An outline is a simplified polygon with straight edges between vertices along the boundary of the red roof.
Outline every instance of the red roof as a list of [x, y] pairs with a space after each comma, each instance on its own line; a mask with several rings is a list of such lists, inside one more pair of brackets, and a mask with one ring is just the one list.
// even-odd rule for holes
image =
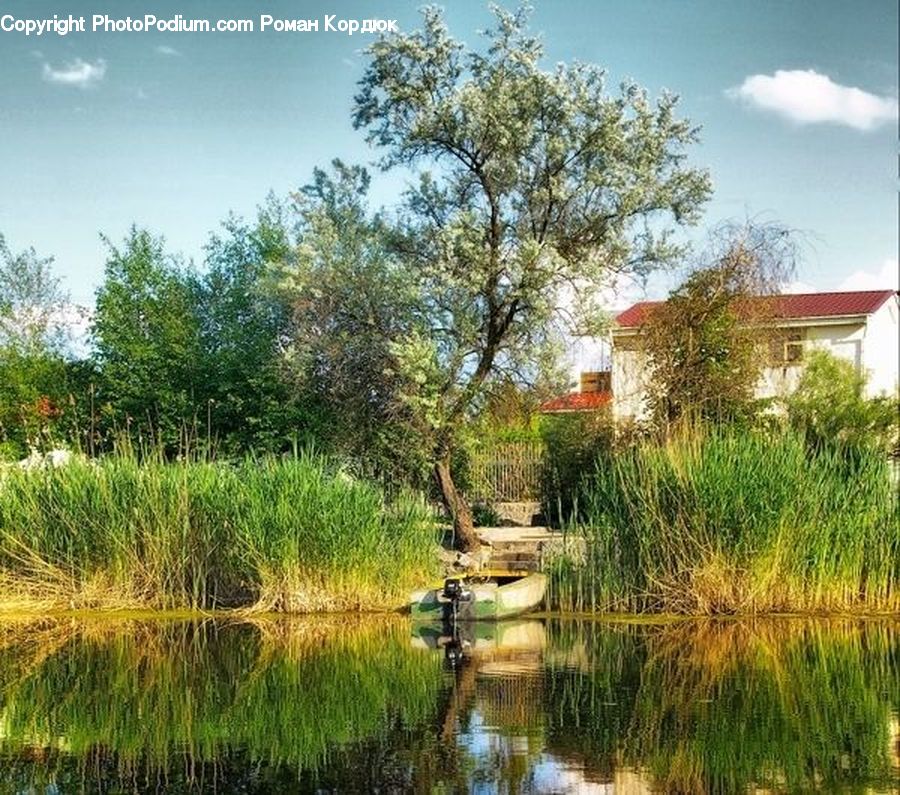
[[554, 413], [588, 411], [597, 410], [610, 402], [612, 395], [607, 390], [597, 392], [571, 393], [548, 400], [540, 406], [540, 413]]
[[[777, 316], [784, 318], [804, 318], [861, 315], [872, 314], [897, 292], [889, 289], [868, 291], [835, 292], [796, 294], [785, 294], [778, 297]], [[621, 313], [615, 318], [617, 326], [626, 328], [639, 327], [646, 321], [651, 310], [662, 303], [661, 301], [646, 301], [637, 303]]]

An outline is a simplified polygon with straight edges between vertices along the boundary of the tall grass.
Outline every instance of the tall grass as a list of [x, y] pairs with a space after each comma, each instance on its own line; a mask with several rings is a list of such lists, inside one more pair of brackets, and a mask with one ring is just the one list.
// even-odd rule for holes
[[701, 432], [695, 429], [663, 445], [646, 441], [627, 451], [601, 457], [580, 492], [580, 514], [572, 529], [585, 537], [584, 561], [561, 560], [554, 565], [551, 599], [556, 607], [579, 611], [659, 611], [698, 614], [779, 611], [900, 610], [900, 517], [896, 485], [892, 485], [885, 458], [875, 451], [834, 447], [810, 451], [799, 435], [721, 430]]
[[173, 463], [118, 454], [95, 462], [77, 461], [60, 468], [26, 472], [9, 469], [0, 480], [0, 607], [204, 609], [232, 607], [288, 611], [333, 610], [398, 606], [411, 585], [432, 573], [436, 560], [434, 527], [424, 503], [409, 495], [388, 501], [376, 486], [347, 477], [322, 457], [302, 453], [295, 458], [244, 462], [236, 465], [193, 461]]

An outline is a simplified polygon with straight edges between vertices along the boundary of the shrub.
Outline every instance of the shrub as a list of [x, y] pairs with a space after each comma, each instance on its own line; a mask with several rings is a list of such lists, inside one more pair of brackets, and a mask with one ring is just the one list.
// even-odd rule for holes
[[786, 401], [789, 420], [805, 437], [813, 447], [836, 441], [855, 446], [873, 445], [886, 450], [898, 445], [898, 397], [880, 396], [867, 399], [865, 395], [866, 375], [859, 373], [852, 363], [823, 350], [811, 352], [797, 388]]

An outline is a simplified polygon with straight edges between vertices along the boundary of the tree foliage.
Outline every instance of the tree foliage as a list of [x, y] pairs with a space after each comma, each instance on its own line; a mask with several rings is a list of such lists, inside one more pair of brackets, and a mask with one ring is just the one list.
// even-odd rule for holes
[[778, 302], [775, 295], [794, 270], [797, 251], [791, 233], [779, 226], [741, 225], [726, 225], [716, 232], [705, 262], [693, 270], [667, 300], [653, 309], [641, 330], [637, 345], [646, 358], [650, 383], [647, 399], [652, 419], [662, 429], [682, 417], [720, 421], [747, 419], [759, 408], [754, 392], [768, 357], [767, 344], [777, 333]]
[[200, 354], [199, 388], [208, 429], [218, 447], [226, 453], [283, 451], [308, 431], [302, 398], [285, 377], [284, 360], [291, 322], [291, 307], [277, 296], [272, 284], [272, 269], [291, 259], [295, 243], [288, 207], [271, 196], [260, 209], [253, 224], [231, 216], [224, 222], [222, 234], [213, 234], [206, 248], [205, 271], [196, 280]]
[[284, 205], [270, 198], [252, 224], [231, 216], [207, 244], [205, 268], [199, 272], [166, 253], [162, 239], [134, 227], [120, 247], [110, 243], [105, 278], [98, 292], [92, 330], [97, 368], [97, 404], [101, 442], [123, 431], [153, 441], [171, 451], [200, 446], [220, 453], [277, 452], [289, 449], [309, 428], [303, 399], [286, 379], [283, 364], [290, 331], [291, 311], [276, 293], [271, 282], [271, 270], [291, 257], [295, 243]]
[[197, 298], [192, 279], [177, 260], [165, 252], [164, 240], [133, 226], [120, 247], [105, 239], [108, 249], [104, 281], [97, 293], [91, 333], [101, 376], [97, 398], [106, 424], [120, 431], [132, 429], [170, 448], [186, 442], [200, 412], [197, 402], [199, 384], [200, 328], [196, 310]]
[[40, 257], [33, 248], [15, 254], [0, 234], [0, 458], [19, 458], [33, 448], [52, 447], [64, 433], [67, 387], [66, 337], [64, 315], [73, 310], [52, 269], [53, 258]]
[[404, 261], [390, 249], [392, 230], [382, 215], [369, 211], [367, 197], [370, 178], [365, 169], [335, 161], [330, 172], [316, 168], [313, 181], [296, 195], [299, 244], [281, 271], [281, 292], [293, 307], [291, 342], [287, 350], [287, 360], [299, 392], [312, 396], [327, 422], [327, 432], [321, 442], [333, 452], [354, 458], [367, 472], [392, 481], [402, 480], [420, 482], [428, 467], [430, 424], [401, 397], [412, 393], [418, 385], [417, 374], [402, 367], [397, 348], [398, 341], [421, 338], [422, 326], [415, 279]]
[[483, 50], [470, 49], [450, 36], [439, 10], [426, 8], [422, 31], [382, 38], [369, 48], [370, 59], [356, 99], [354, 122], [383, 153], [382, 167], [404, 167], [418, 172], [418, 182], [404, 197], [399, 248], [415, 281], [422, 329], [395, 343], [395, 355], [407, 383], [418, 384], [406, 401], [432, 428], [438, 479], [465, 543], [473, 542], [467, 506], [456, 493], [446, 468], [459, 427], [478, 406], [491, 382], [500, 375], [531, 382], [540, 370], [542, 355], [561, 319], [566, 296], [575, 289], [587, 309], [605, 277], [617, 272], [643, 274], [680, 254], [669, 225], [695, 222], [711, 188], [707, 174], [686, 164], [686, 151], [697, 138], [696, 128], [676, 114], [677, 98], [666, 93], [653, 102], [639, 86], [624, 82], [616, 94], [609, 94], [602, 69], [579, 63], [544, 70], [542, 43], [528, 32], [526, 11], [511, 14], [499, 9]]

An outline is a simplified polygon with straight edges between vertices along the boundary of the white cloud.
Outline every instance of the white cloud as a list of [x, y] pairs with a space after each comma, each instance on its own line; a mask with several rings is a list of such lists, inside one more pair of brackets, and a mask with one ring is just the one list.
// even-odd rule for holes
[[726, 93], [730, 98], [743, 101], [752, 106], [777, 113], [799, 124], [828, 123], [842, 124], [860, 130], [871, 130], [883, 123], [896, 120], [898, 115], [898, 102], [895, 97], [875, 95], [855, 87], [844, 86], [813, 70], [777, 70], [774, 75], [755, 74], [746, 78], [740, 86], [729, 89]]
[[871, 270], [859, 270], [846, 277], [837, 288], [842, 291], [888, 289], [900, 289], [900, 263], [897, 258], [887, 258], [877, 267]]
[[182, 53], [173, 47], [166, 45], [159, 45], [155, 47], [155, 53], [166, 56], [180, 56]]
[[84, 89], [94, 85], [104, 78], [106, 71], [106, 62], [101, 58], [92, 63], [77, 58], [73, 61], [66, 64], [60, 69], [55, 69], [45, 62], [43, 66], [43, 79], [48, 82], [76, 87]]
[[793, 281], [783, 286], [781, 291], [786, 294], [799, 294], [819, 292], [813, 285], [802, 281]]

